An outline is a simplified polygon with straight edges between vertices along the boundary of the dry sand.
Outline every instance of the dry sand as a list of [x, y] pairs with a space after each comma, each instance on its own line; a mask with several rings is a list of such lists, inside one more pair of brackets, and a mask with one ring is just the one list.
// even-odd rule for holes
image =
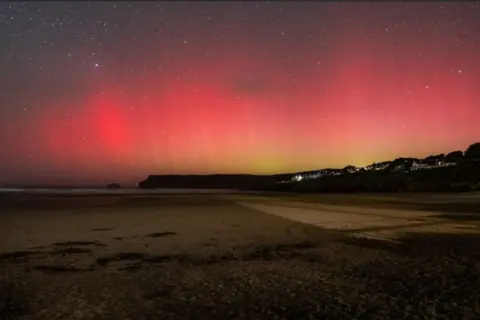
[[[344, 197], [349, 206], [341, 206], [341, 196], [310, 198], [269, 197], [240, 195], [176, 195], [56, 196], [19, 194], [0, 197], [0, 319], [323, 319], [474, 319], [480, 317], [480, 280], [479, 217], [472, 206], [445, 206], [432, 211], [418, 205], [416, 209], [390, 203], [391, 211], [371, 198], [359, 205]], [[397, 239], [395, 243], [359, 237], [359, 235]], [[439, 226], [434, 232], [428, 228]]]

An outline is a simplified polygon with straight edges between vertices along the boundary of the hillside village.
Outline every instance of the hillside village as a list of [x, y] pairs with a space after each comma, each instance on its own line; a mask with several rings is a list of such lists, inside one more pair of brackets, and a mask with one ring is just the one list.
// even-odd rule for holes
[[[431, 182], [431, 187], [425, 187], [424, 191], [437, 188], [446, 190], [458, 185], [469, 185], [464, 188], [469, 190], [480, 185], [480, 143], [474, 143], [465, 151], [456, 151], [445, 154], [432, 155], [423, 159], [409, 158], [400, 158], [390, 161], [375, 163], [363, 167], [347, 166], [341, 169], [325, 169], [295, 173], [288, 179], [278, 182], [276, 189], [289, 191], [307, 189], [303, 191], [323, 191], [327, 190], [338, 191], [346, 190], [353, 191], [359, 191], [365, 189], [369, 191], [391, 191], [396, 189], [410, 191], [414, 182], [418, 185]], [[412, 189], [423, 189], [417, 186]], [[389, 187], [384, 187], [386, 182]]]
[[322, 169], [322, 170], [299, 173], [292, 177], [290, 181], [282, 181], [282, 183], [289, 182], [298, 182], [303, 180], [316, 179], [326, 176], [337, 176], [345, 174], [351, 174], [363, 171], [385, 171], [402, 172], [407, 173], [412, 171], [421, 170], [433, 169], [437, 168], [457, 166], [457, 165], [461, 159], [453, 159], [446, 157], [443, 155], [439, 155], [431, 158], [421, 159], [410, 159], [402, 158], [391, 161], [376, 163], [362, 167], [348, 166], [342, 169]]

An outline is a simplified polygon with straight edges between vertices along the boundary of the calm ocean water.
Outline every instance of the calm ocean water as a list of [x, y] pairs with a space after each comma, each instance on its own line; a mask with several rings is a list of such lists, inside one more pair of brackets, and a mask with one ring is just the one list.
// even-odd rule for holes
[[112, 195], [116, 194], [120, 195], [151, 194], [216, 194], [239, 193], [240, 191], [229, 189], [104, 189], [106, 188], [90, 189], [83, 188], [81, 189], [65, 189], [43, 188], [0, 188], [0, 193], [18, 193], [41, 194], [70, 194], [75, 195], [86, 194], [84, 195], [93, 194], [99, 194]]

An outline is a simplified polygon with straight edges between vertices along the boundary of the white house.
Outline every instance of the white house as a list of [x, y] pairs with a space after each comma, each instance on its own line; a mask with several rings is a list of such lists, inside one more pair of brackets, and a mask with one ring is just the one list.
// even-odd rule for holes
[[349, 167], [347, 170], [346, 168], [346, 172], [351, 173], [355, 173], [359, 171], [359, 168], [353, 167]]
[[316, 172], [309, 174], [309, 177], [312, 179], [316, 179], [322, 177], [322, 173], [319, 171], [320, 172]]
[[412, 171], [423, 169], [427, 169], [429, 166], [429, 164], [425, 163], [418, 162], [414, 161], [411, 166], [410, 169]]
[[434, 166], [439, 168], [442, 167], [446, 167], [455, 166], [458, 164], [454, 162], [441, 162], [443, 161], [439, 162]]
[[452, 162], [450, 162], [436, 161], [435, 164], [431, 164], [418, 162], [414, 161], [410, 169], [411, 171], [427, 169], [433, 169], [437, 168], [446, 167], [456, 166], [457, 164], [458, 163]]
[[378, 171], [387, 169], [390, 165], [390, 163], [386, 163], [382, 164], [379, 164], [375, 166], [374, 170]]
[[293, 181], [297, 181], [298, 182], [303, 180], [305, 178], [300, 174], [295, 175], [294, 178], [293, 176], [291, 180]]

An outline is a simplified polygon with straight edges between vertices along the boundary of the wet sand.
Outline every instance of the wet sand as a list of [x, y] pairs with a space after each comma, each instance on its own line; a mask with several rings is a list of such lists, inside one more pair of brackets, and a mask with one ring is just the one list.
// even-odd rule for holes
[[453, 210], [459, 199], [444, 197], [444, 207], [425, 208], [425, 200], [387, 201], [365, 196], [356, 203], [347, 196], [310, 197], [201, 194], [197, 195], [139, 195], [93, 196], [3, 195], [0, 200], [0, 319], [353, 319], [413, 319], [420, 318], [471, 319], [480, 317], [480, 252], [479, 213], [472, 204]]

